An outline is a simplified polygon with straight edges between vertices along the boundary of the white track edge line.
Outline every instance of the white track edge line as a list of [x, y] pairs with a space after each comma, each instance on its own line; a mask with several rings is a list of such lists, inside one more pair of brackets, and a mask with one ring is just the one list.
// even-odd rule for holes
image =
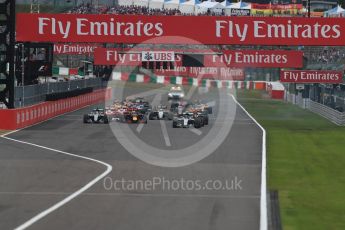
[[260, 206], [260, 230], [266, 230], [268, 229], [267, 216], [267, 191], [266, 164], [266, 131], [256, 120], [236, 99], [232, 93], [231, 95], [233, 99], [239, 106], [256, 124], [262, 131], [263, 132], [262, 141], [262, 161], [261, 182], [261, 187]]
[[14, 139], [7, 137], [3, 137], [3, 138], [23, 144], [29, 145], [40, 148], [70, 156], [79, 158], [87, 160], [104, 165], [105, 167], [106, 165], [106, 170], [101, 174], [85, 185], [81, 188], [70, 195], [49, 208], [45, 210], [38, 214], [19, 226], [14, 229], [17, 230], [21, 230], [25, 229], [46, 216], [59, 208], [72, 200], [88, 189], [95, 184], [112, 171], [112, 166], [104, 162], [91, 158], [78, 155], [58, 150], [43, 146], [27, 142]]

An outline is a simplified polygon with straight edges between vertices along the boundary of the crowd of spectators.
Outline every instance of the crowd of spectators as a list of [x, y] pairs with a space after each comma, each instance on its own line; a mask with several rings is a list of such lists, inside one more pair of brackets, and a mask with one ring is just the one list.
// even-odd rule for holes
[[107, 13], [110, 14], [116, 14], [121, 15], [125, 14], [136, 15], [160, 15], [158, 16], [164, 15], [168, 16], [181, 15], [181, 13], [179, 10], [175, 9], [151, 9], [147, 7], [137, 6], [114, 6], [110, 8], [109, 9]]
[[345, 59], [345, 49], [341, 47], [325, 47], [321, 48], [312, 48], [305, 52], [309, 59], [309, 63], [316, 63], [327, 64], [340, 63], [344, 61]]
[[[108, 6], [96, 7], [88, 3], [89, 4], [82, 4], [77, 7], [75, 7], [68, 11], [68, 13], [75, 14], [105, 14], [128, 15], [144, 15], [167, 16], [173, 16], [178, 15], [191, 16], [195, 14], [186, 14], [182, 13], [177, 9], [155, 9], [143, 6], [134, 6], [136, 5], [128, 6], [122, 6], [118, 5], [110, 7]], [[224, 11], [220, 12], [214, 12], [209, 10], [208, 12], [198, 14], [198, 16], [218, 16], [225, 15]]]
[[104, 13], [103, 8], [97, 8], [93, 5], [89, 3], [84, 4], [84, 3], [78, 6], [73, 8], [66, 13], [75, 14], [97, 14], [106, 13], [106, 10]]
[[177, 15], [181, 15], [180, 11], [176, 9], [151, 9], [147, 7], [139, 6], [121, 6], [119, 5], [110, 7], [108, 6], [97, 7], [97, 9], [94, 5], [88, 4], [82, 4], [70, 10], [68, 13], [77, 14], [106, 14], [127, 15], [164, 15], [168, 16]]

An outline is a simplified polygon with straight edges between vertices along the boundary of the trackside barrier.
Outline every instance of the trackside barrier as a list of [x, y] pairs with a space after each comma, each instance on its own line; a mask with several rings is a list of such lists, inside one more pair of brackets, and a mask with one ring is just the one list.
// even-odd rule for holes
[[49, 119], [56, 116], [79, 109], [83, 107], [103, 101], [111, 98], [111, 87], [110, 88], [97, 90], [91, 93], [69, 98], [55, 101], [44, 102], [42, 103], [26, 107], [14, 109], [6, 109], [0, 110], [0, 129], [9, 130], [14, 130], [26, 127]]
[[152, 77], [147, 75], [139, 74], [134, 74], [118, 72], [112, 72], [112, 80], [126, 81], [131, 82], [143, 83], [166, 84], [188, 85], [191, 86], [207, 87], [228, 88], [232, 89], [265, 90], [266, 88], [266, 81], [238, 81], [224, 80], [204, 79], [200, 79], [188, 77], [174, 76], [160, 76], [160, 75]]
[[345, 125], [345, 113], [341, 112], [340, 112], [325, 105], [309, 100], [308, 107], [309, 110], [324, 117], [334, 123], [341, 126], [344, 125]]

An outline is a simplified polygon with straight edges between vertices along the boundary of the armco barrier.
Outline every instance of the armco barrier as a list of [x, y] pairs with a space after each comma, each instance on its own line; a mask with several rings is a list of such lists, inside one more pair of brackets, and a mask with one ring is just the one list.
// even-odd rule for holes
[[111, 88], [97, 90], [91, 93], [78, 96], [70, 98], [53, 101], [45, 102], [35, 105], [27, 107], [14, 109], [6, 109], [0, 110], [0, 129], [9, 130], [14, 130], [26, 127], [49, 119], [56, 116], [79, 109], [85, 106], [97, 103], [111, 98]]
[[338, 125], [345, 125], [345, 113], [341, 112], [340, 112], [325, 105], [315, 102], [311, 100], [307, 100], [309, 101], [308, 106], [309, 104], [308, 109], [313, 112], [322, 116], [334, 123]]

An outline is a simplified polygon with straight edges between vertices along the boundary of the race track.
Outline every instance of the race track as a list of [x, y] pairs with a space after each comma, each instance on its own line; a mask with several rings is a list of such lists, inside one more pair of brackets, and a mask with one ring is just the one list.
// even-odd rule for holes
[[[64, 204], [56, 210], [46, 214], [40, 219], [29, 224], [28, 229], [105, 229], [128, 230], [139, 229], [214, 230], [219, 229], [250, 230], [259, 229], [260, 221], [260, 201], [262, 142], [262, 131], [246, 114], [238, 105], [232, 118], [233, 122], [231, 129], [220, 146], [215, 149], [212, 154], [195, 163], [179, 167], [164, 167], [146, 163], [131, 154], [120, 142], [113, 131], [130, 130], [135, 136], [149, 145], [164, 150], [177, 150], [185, 148], [201, 140], [215, 127], [220, 130], [224, 125], [216, 119], [223, 103], [234, 103], [232, 97], [226, 92], [219, 93], [211, 91], [194, 97], [206, 99], [214, 104], [214, 112], [210, 117], [210, 124], [200, 129], [173, 129], [170, 121], [149, 121], [146, 125], [127, 124], [113, 122], [109, 125], [101, 124], [82, 124], [82, 115], [92, 108], [105, 106], [101, 105], [92, 106], [53, 119], [29, 128], [8, 135], [9, 138], [39, 145], [34, 146], [4, 138], [0, 138], [0, 229], [13, 229], [21, 225], [43, 211], [72, 194], [109, 169], [105, 165], [79, 156], [97, 160], [112, 166], [112, 170], [105, 179], [101, 179], [84, 192]], [[123, 179], [129, 181], [150, 181], [158, 178], [170, 182], [176, 180], [201, 181], [202, 189], [163, 188], [159, 186], [154, 189], [115, 189], [112, 183]], [[210, 180], [222, 183], [231, 181], [238, 185], [225, 189], [204, 189], [204, 182]], [[135, 86], [128, 86], [124, 91], [125, 96], [144, 94], [145, 89]], [[149, 99], [156, 102], [161, 101], [166, 102], [166, 91], [160, 90]], [[224, 101], [219, 101], [220, 94]]]

